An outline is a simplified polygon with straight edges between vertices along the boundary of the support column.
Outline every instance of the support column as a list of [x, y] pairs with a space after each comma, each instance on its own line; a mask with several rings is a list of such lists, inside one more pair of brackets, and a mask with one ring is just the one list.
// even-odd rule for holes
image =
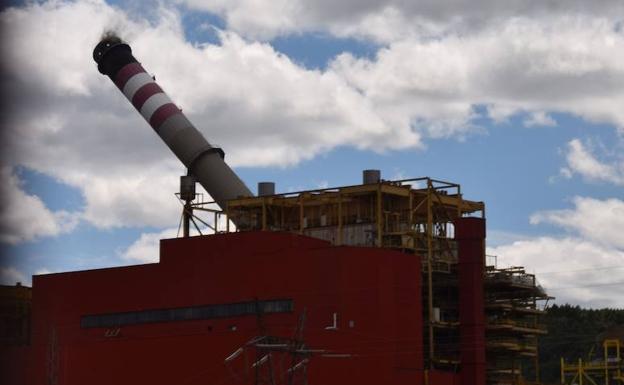
[[460, 218], [455, 221], [455, 235], [458, 245], [459, 314], [460, 330], [460, 353], [461, 367], [460, 376], [462, 385], [486, 385], [485, 332], [484, 289], [485, 245], [485, 218], [468, 218]]

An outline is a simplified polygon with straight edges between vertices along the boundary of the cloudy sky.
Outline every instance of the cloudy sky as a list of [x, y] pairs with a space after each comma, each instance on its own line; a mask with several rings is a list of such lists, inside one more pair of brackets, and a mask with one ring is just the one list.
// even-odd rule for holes
[[251, 187], [261, 180], [274, 180], [280, 192], [359, 183], [362, 168], [380, 168], [385, 179], [428, 176], [460, 183], [467, 198], [487, 202], [488, 252], [498, 256], [498, 265], [525, 265], [558, 301], [594, 307], [624, 307], [624, 2], [617, 0], [496, 1], [300, 0], [259, 0], [61, 1], [13, 1], [1, 8], [1, 158], [0, 278], [3, 283], [30, 282], [33, 274], [143, 263], [157, 260], [157, 239], [176, 235], [181, 207], [174, 196], [179, 176], [186, 171], [111, 82], [98, 73], [90, 53], [104, 31], [115, 30], [130, 43], [137, 58], [210, 141], [223, 147], [228, 161]]

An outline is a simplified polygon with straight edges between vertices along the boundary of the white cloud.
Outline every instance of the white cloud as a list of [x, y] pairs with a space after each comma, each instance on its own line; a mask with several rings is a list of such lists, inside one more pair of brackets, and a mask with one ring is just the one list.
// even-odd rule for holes
[[177, 228], [170, 228], [159, 232], [142, 234], [139, 238], [122, 253], [122, 258], [132, 262], [146, 263], [159, 262], [159, 245], [161, 239], [174, 238], [177, 236]]
[[495, 0], [480, 0], [468, 2], [429, 0], [410, 2], [395, 0], [344, 0], [339, 2], [324, 0], [276, 0], [268, 2], [261, 2], [254, 0], [218, 0], [214, 1], [194, 0], [177, 0], [193, 9], [207, 11], [219, 15], [225, 19], [229, 28], [247, 37], [265, 39], [286, 34], [294, 34], [312, 31], [329, 31], [338, 36], [351, 36], [374, 39], [383, 42], [393, 41], [411, 37], [418, 37], [422, 38], [443, 35], [449, 31], [458, 31], [465, 33], [483, 28], [492, 23], [500, 23], [515, 17], [523, 17], [547, 23], [549, 19], [562, 15], [581, 14], [596, 17], [603, 17], [607, 15], [616, 19], [621, 18], [624, 13], [624, 7], [619, 0], [606, 0], [594, 1], [590, 4], [582, 0], [563, 0], [527, 3], [523, 0], [508, 0], [503, 3]]
[[[2, 116], [0, 148], [5, 166], [25, 165], [81, 190], [87, 203], [82, 217], [97, 227], [140, 226], [169, 227], [177, 222], [181, 209], [173, 196], [182, 167], [109, 80], [97, 73], [90, 54], [102, 31], [113, 28], [130, 41], [137, 57], [210, 140], [226, 149], [228, 163], [239, 166], [291, 165], [341, 145], [380, 151], [423, 147], [427, 138], [460, 137], [477, 130], [478, 106], [486, 106], [485, 117], [501, 123], [518, 113], [527, 114], [525, 125], [553, 125], [552, 112], [569, 113], [594, 122], [605, 122], [624, 129], [624, 36], [622, 25], [624, 5], [621, 1], [567, 1], [541, 2], [481, 0], [464, 4], [434, 1], [284, 1], [260, 2], [249, 0], [177, 1], [224, 16], [229, 30], [220, 32], [221, 45], [193, 45], [186, 40], [178, 12], [159, 6], [149, 20], [128, 16], [124, 11], [97, 0], [36, 2], [0, 13], [3, 62], [1, 88], [6, 116]], [[531, 217], [534, 223], [549, 222], [573, 232], [570, 236], [511, 240], [490, 250], [511, 264], [524, 264], [538, 272], [622, 264], [620, 200], [574, 199], [575, 209], [540, 212]], [[373, 58], [364, 59], [347, 53], [337, 56], [324, 71], [303, 68], [258, 39], [312, 30], [373, 40], [384, 45]], [[2, 209], [2, 241], [13, 243], [68, 231], [75, 225], [75, 215], [49, 211], [38, 197], [25, 194], [9, 171], [1, 174], [4, 202], [18, 203]], [[561, 300], [582, 301], [588, 304], [622, 304], [602, 287], [577, 287], [603, 278], [590, 270], [578, 275], [546, 274], [541, 279]], [[586, 178], [624, 185], [624, 167], [599, 160], [577, 139], [570, 142], [564, 175], [580, 174]], [[121, 255], [129, 261], [149, 262], [157, 260], [159, 239], [175, 235], [173, 229], [144, 234]], [[17, 271], [2, 270], [3, 275], [23, 278]], [[620, 270], [614, 269], [608, 279], [621, 280]], [[554, 287], [576, 286], [568, 291]]]
[[64, 210], [53, 212], [48, 209], [38, 196], [26, 194], [21, 187], [21, 182], [9, 167], [1, 167], [0, 172], [0, 242], [12, 244], [33, 240], [41, 237], [54, 236], [71, 231], [78, 224], [78, 215]]
[[0, 266], [0, 284], [7, 285], [15, 285], [18, 281], [25, 285], [30, 283], [30, 279], [27, 278], [23, 273], [16, 269], [12, 267], [4, 267]]
[[[572, 178], [573, 175], [572, 170], [566, 167], [562, 167], [560, 170], [560, 175], [565, 178], [568, 179]], [[557, 178], [553, 176], [551, 179], [552, 182], [556, 181]]]
[[315, 184], [317, 185], [316, 188], [321, 189], [325, 189], [329, 187], [328, 181], [324, 180], [320, 180], [322, 181], [319, 181]]
[[[126, 249], [121, 252], [121, 257], [126, 260], [131, 262], [150, 263], [159, 261], [160, 240], [174, 238], [181, 236], [181, 229], [175, 228], [169, 228], [156, 232], [144, 233], [132, 244]], [[214, 230], [204, 225], [197, 218], [195, 221], [202, 235], [213, 234]], [[198, 211], [194, 214], [211, 226], [214, 226], [214, 217], [211, 215], [202, 217]], [[226, 224], [223, 216], [220, 216], [218, 229], [223, 232], [226, 228]], [[190, 235], [195, 236], [200, 235], [195, 226], [191, 221], [190, 226]], [[235, 226], [230, 222], [231, 231], [235, 231]]]
[[[529, 240], [517, 241], [510, 244], [488, 249], [488, 254], [498, 255], [499, 266], [525, 266], [530, 273], [536, 273], [537, 278], [549, 294], [555, 296], [558, 303], [566, 303], [577, 304], [594, 308], [605, 307], [616, 307], [620, 308], [624, 306], [624, 298], [618, 288], [624, 286], [624, 251], [603, 246], [583, 239], [570, 237], [563, 238], [539, 237]], [[612, 283], [619, 283], [616, 285], [608, 285]]]
[[[420, 135], [408, 125], [390, 122], [363, 96], [333, 72], [310, 71], [298, 66], [267, 44], [245, 41], [233, 33], [223, 32], [221, 45], [192, 45], [185, 41], [179, 17], [175, 12], [159, 9], [157, 19], [151, 23], [129, 20], [122, 12], [99, 1], [64, 2], [60, 1], [7, 10], [0, 15], [3, 31], [5, 75], [2, 80], [3, 92], [11, 94], [8, 118], [2, 121], [2, 152], [6, 163], [24, 165], [81, 190], [86, 200], [85, 219], [98, 227], [131, 226], [170, 226], [178, 217], [179, 207], [172, 195], [176, 190], [178, 177], [185, 170], [109, 80], [97, 72], [91, 57], [92, 49], [103, 31], [114, 25], [130, 40], [136, 54], [208, 139], [225, 148], [229, 164], [243, 166], [289, 165], [340, 145], [379, 150], [420, 146]], [[163, 55], [162, 47], [167, 47], [167, 54]]]
[[600, 181], [612, 183], [618, 185], [624, 185], [624, 159], [620, 157], [615, 159], [612, 164], [600, 161], [584, 143], [578, 139], [573, 139], [568, 143], [566, 157], [567, 167], [561, 169], [561, 174], [567, 178], [571, 178], [575, 173], [590, 181]]
[[178, 176], [180, 172], [177, 167], [169, 167], [160, 163], [157, 167], [149, 166], [142, 170], [130, 167], [128, 169], [128, 175], [118, 175], [111, 177], [99, 175], [80, 178], [76, 185], [81, 187], [85, 193], [86, 206], [83, 218], [99, 228], [106, 228], [128, 226], [140, 227], [147, 225], [162, 227], [175, 224], [183, 209], [173, 194], [179, 189], [178, 182]]
[[[114, 28], [130, 41], [137, 57], [211, 141], [225, 148], [227, 161], [234, 166], [287, 166], [343, 145], [378, 151], [423, 148], [426, 138], [461, 137], [480, 129], [474, 123], [482, 106], [487, 106], [486, 116], [501, 122], [517, 113], [529, 113], [528, 123], [550, 124], [548, 112], [572, 113], [592, 121], [608, 122], [624, 128], [624, 36], [615, 23], [623, 7], [607, 1], [588, 7], [574, 2], [577, 12], [564, 12], [563, 4], [523, 7], [516, 1], [504, 7], [489, 1], [486, 14], [461, 6], [454, 8], [431, 1], [414, 6], [401, 2], [301, 2], [269, 2], [227, 1], [186, 3], [225, 16], [230, 30], [220, 32], [221, 45], [195, 45], [187, 42], [177, 10], [157, 7], [148, 21], [96, 0], [39, 2], [1, 12], [3, 58], [2, 89], [6, 110], [12, 112], [2, 120], [0, 148], [6, 164], [27, 166], [81, 190], [86, 200], [84, 218], [96, 227], [145, 226], [167, 227], [173, 225], [179, 216], [179, 206], [172, 194], [176, 191], [178, 176], [185, 170], [114, 86], [96, 71], [90, 52], [104, 30]], [[324, 30], [343, 36], [370, 36], [387, 44], [373, 58], [365, 59], [342, 53], [324, 71], [304, 69], [266, 44], [240, 37], [264, 36], [309, 30]], [[485, 21], [477, 28], [469, 28], [476, 21]]]
[[624, 229], [624, 201], [615, 198], [602, 200], [585, 197], [575, 197], [573, 200], [575, 207], [571, 209], [545, 211], [539, 212], [531, 216], [530, 220], [532, 224], [546, 223], [550, 223], [577, 233], [585, 239], [601, 244], [606, 247], [618, 248], [624, 251], [624, 238], [622, 235], [622, 229]]
[[529, 113], [527, 124], [554, 124], [547, 114], [553, 111], [572, 114], [590, 121], [606, 122], [624, 129], [624, 112], [620, 107], [624, 101], [624, 66], [613, 50], [624, 49], [624, 34], [616, 28], [616, 21], [603, 18], [560, 16], [547, 22], [525, 18], [513, 18], [467, 34], [451, 33], [432, 39], [407, 39], [394, 41], [378, 51], [375, 58], [356, 58], [347, 53], [338, 56], [330, 67], [353, 87], [359, 90], [389, 119], [406, 119], [418, 131], [436, 137], [457, 135], [471, 128], [476, 106], [486, 106], [488, 117], [500, 123], [515, 114]]
[[546, 126], [556, 126], [557, 122], [549, 115], [542, 111], [537, 111], [532, 113], [531, 113], [529, 117], [525, 119], [523, 123], [525, 127]]
[[494, 247], [488, 248], [488, 254], [499, 255], [499, 265], [512, 266], [526, 266], [530, 273], [535, 273], [549, 294], [556, 296], [559, 303], [567, 302], [592, 307], [624, 307], [624, 298], [617, 288], [624, 287], [624, 241], [621, 235], [621, 230], [624, 226], [624, 201], [617, 199], [600, 200], [586, 197], [574, 197], [574, 208], [539, 212], [530, 217], [531, 224], [549, 223], [570, 231], [569, 235], [562, 237], [527, 237]]
[[530, 240], [531, 237], [513, 232], [507, 231], [502, 230], [488, 229], [487, 236], [487, 244], [491, 247], [495, 247], [503, 245], [510, 244], [517, 241]]
[[34, 275], [42, 275], [49, 274], [53, 273], [53, 271], [48, 269], [44, 267], [35, 271]]

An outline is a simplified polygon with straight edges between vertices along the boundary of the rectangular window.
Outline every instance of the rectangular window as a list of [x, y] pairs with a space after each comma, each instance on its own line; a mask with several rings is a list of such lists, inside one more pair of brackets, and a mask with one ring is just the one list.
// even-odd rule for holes
[[274, 300], [252, 301], [235, 303], [176, 308], [144, 310], [140, 311], [117, 313], [90, 315], [81, 316], [81, 328], [107, 328], [141, 324], [165, 322], [199, 320], [219, 318], [227, 318], [258, 314], [285, 313], [293, 312], [293, 300], [288, 299], [286, 300]]

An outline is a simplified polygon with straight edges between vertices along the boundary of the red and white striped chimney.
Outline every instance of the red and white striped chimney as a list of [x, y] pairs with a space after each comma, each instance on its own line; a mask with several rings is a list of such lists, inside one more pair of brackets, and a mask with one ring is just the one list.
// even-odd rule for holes
[[222, 209], [225, 209], [227, 200], [254, 195], [223, 160], [224, 154], [220, 148], [213, 147], [193, 125], [134, 57], [130, 47], [115, 36], [106, 36], [94, 49], [93, 56], [98, 66], [98, 70], [109, 77], [180, 160], [197, 179]]

